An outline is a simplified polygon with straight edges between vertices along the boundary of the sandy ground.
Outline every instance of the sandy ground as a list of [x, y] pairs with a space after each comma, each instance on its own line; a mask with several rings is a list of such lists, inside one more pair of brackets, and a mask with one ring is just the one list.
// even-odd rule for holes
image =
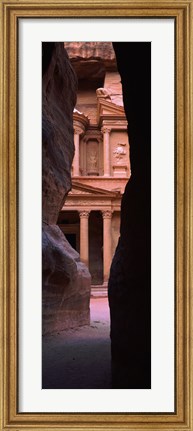
[[43, 381], [42, 388], [47, 389], [99, 389], [107, 389], [111, 388], [111, 368], [110, 339], [109, 335], [110, 329], [110, 322], [108, 302], [107, 298], [91, 298], [90, 308], [91, 312], [91, 325], [73, 329], [65, 330], [58, 333], [43, 337], [42, 350], [42, 371]]

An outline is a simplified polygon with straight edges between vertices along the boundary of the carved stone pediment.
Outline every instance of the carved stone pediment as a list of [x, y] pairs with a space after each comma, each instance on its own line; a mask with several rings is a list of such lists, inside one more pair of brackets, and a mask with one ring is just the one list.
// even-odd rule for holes
[[92, 187], [93, 186], [84, 185], [78, 182], [72, 181], [72, 188], [70, 192], [68, 194], [68, 198], [73, 197], [73, 198], [77, 196], [78, 197], [82, 196], [87, 197], [91, 197], [98, 198], [96, 197], [108, 198], [112, 198], [119, 197], [120, 195], [120, 191], [110, 191], [105, 189]]
[[108, 120], [119, 121], [120, 123], [121, 119], [125, 124], [125, 121], [127, 125], [127, 122], [124, 109], [123, 107], [112, 102], [104, 98], [98, 98], [97, 114], [97, 118], [99, 126], [101, 126], [103, 122], [103, 121]]
[[[83, 190], [78, 190], [74, 188], [72, 188], [70, 192], [69, 191], [68, 196], [71, 195], [92, 195], [92, 193], [87, 192], [89, 191]], [[94, 194], [93, 195], [94, 197]]]

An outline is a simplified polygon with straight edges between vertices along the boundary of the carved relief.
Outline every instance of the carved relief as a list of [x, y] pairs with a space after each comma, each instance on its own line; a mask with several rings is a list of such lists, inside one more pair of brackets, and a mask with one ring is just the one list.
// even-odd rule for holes
[[89, 140], [87, 143], [86, 162], [86, 166], [87, 174], [90, 175], [98, 175], [99, 173], [99, 146], [97, 141], [95, 141]]
[[97, 130], [89, 129], [85, 132], [87, 133], [84, 135], [83, 141], [86, 142], [91, 139], [97, 140], [99, 142], [103, 139], [102, 136], [102, 134], [100, 130]]
[[71, 199], [66, 202], [68, 203], [64, 205], [67, 207], [68, 206], [76, 206], [77, 208], [77, 200], [71, 200]]
[[79, 214], [80, 218], [89, 218], [89, 216], [90, 212], [88, 211], [80, 211]]
[[106, 210], [102, 211], [102, 217], [105, 218], [111, 219], [112, 215], [112, 211], [110, 210]]
[[117, 163], [120, 163], [126, 154], [126, 150], [123, 148], [126, 144], [127, 143], [123, 143], [119, 142], [117, 145], [117, 146], [113, 152], [114, 155], [115, 153], [115, 156]]
[[96, 91], [96, 93], [97, 97], [102, 98], [100, 97], [107, 99], [107, 100], [111, 100], [110, 95], [107, 89], [106, 89], [102, 87], [100, 89], [99, 87]]
[[111, 129], [112, 128], [105, 126], [104, 125], [101, 129], [101, 130], [103, 134], [105, 133], [109, 133], [110, 135]]
[[65, 207], [70, 206], [75, 206], [76, 208], [80, 206], [94, 206], [98, 208], [100, 206], [104, 205], [104, 206], [110, 203], [105, 200], [98, 200], [100, 201], [94, 200], [89, 200], [91, 199], [83, 200], [79, 200], [77, 196], [77, 199], [72, 199], [70, 198], [65, 205]]
[[74, 195], [72, 196], [77, 195], [88, 195], [88, 196], [92, 195], [91, 193], [83, 190], [82, 191], [80, 190], [73, 189], [68, 193], [68, 197], [70, 195]]

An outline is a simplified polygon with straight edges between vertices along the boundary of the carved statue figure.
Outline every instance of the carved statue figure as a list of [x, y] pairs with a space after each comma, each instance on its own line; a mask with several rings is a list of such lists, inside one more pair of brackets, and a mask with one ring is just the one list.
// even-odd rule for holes
[[91, 153], [90, 151], [89, 158], [89, 169], [93, 170], [92, 169], [96, 170], [97, 168], [97, 153], [94, 149]]
[[100, 89], [99, 87], [96, 91], [97, 97], [103, 97], [103, 98], [111, 100], [110, 95], [107, 89], [106, 89], [102, 87]]

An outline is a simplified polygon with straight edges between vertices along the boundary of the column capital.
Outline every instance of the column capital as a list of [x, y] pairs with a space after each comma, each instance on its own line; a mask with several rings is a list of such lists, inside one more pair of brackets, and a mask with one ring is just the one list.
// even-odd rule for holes
[[105, 133], [109, 133], [110, 135], [111, 129], [111, 128], [107, 126], [103, 126], [101, 129], [102, 133], [104, 134]]
[[75, 126], [73, 127], [74, 131], [74, 134], [79, 135], [83, 134], [83, 130], [82, 130], [79, 128]]
[[88, 219], [89, 217], [90, 211], [88, 211], [82, 210], [84, 211], [79, 211], [79, 214], [80, 218], [84, 218]]
[[102, 216], [104, 220], [106, 218], [107, 219], [111, 219], [112, 217], [112, 211], [110, 210], [104, 210], [100, 212], [102, 212]]

